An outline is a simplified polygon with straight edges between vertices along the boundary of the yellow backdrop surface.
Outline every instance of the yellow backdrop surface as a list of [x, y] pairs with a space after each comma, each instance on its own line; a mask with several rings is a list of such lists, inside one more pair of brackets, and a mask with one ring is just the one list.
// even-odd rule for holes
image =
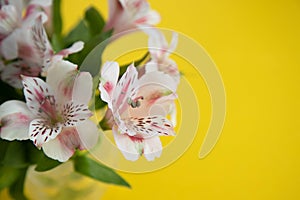
[[[155, 172], [144, 174], [119, 173], [132, 185], [132, 189], [113, 186], [108, 187], [102, 199], [241, 199], [300, 199], [300, 133], [299, 129], [300, 119], [300, 20], [300, 0], [247, 0], [243, 1], [233, 0], [212, 0], [208, 1], [190, 0], [149, 0], [151, 6], [161, 14], [162, 20], [159, 26], [176, 30], [185, 34], [196, 40], [206, 49], [217, 65], [222, 76], [227, 94], [227, 114], [224, 128], [220, 139], [213, 151], [203, 160], [198, 159], [199, 148], [203, 140], [203, 134], [198, 134], [193, 143], [183, 156], [170, 166]], [[91, 5], [95, 5], [106, 17], [108, 12], [106, 0], [63, 0], [63, 7], [65, 30], [69, 29], [83, 15], [84, 9]]]

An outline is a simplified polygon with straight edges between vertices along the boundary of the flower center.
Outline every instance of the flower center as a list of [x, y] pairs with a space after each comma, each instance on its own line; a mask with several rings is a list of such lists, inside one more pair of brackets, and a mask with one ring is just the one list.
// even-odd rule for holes
[[57, 114], [56, 109], [55, 99], [53, 95], [48, 95], [50, 96], [45, 96], [45, 97], [40, 104], [42, 106], [39, 108], [40, 112], [41, 112], [45, 114], [49, 117], [49, 121], [52, 125], [59, 121], [58, 118]]
[[135, 97], [137, 98], [132, 99], [129, 97], [127, 101], [127, 102], [132, 108], [136, 108], [140, 106], [141, 104], [139, 100], [143, 100], [145, 98], [142, 96], [138, 96], [140, 97]]

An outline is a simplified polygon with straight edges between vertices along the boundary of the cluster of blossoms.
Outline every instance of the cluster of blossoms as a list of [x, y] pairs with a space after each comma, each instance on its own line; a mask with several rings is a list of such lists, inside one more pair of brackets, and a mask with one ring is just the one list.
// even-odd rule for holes
[[[0, 107], [0, 138], [7, 140], [32, 140], [35, 146], [43, 151], [48, 157], [63, 162], [67, 161], [74, 153], [76, 149], [82, 150], [91, 148], [96, 145], [98, 138], [98, 126], [89, 119], [93, 114], [88, 108], [93, 92], [93, 84], [92, 77], [89, 72], [79, 72], [77, 65], [63, 59], [70, 54], [82, 51], [84, 44], [80, 41], [76, 42], [68, 48], [55, 53], [49, 41], [45, 22], [51, 25], [49, 8], [52, 0], [33, 0], [29, 1], [13, 0], [1, 0], [0, 5], [0, 79], [15, 88], [23, 90], [26, 101], [12, 100], [4, 102]], [[133, 161], [144, 155], [148, 161], [160, 156], [162, 149], [162, 145], [159, 137], [174, 135], [174, 127], [176, 123], [176, 110], [174, 101], [177, 97], [176, 92], [180, 77], [176, 63], [169, 56], [177, 46], [177, 34], [174, 33], [170, 46], [161, 32], [152, 26], [160, 21], [159, 14], [151, 9], [146, 0], [109, 0], [109, 18], [103, 31], [112, 30], [114, 35], [133, 28], [138, 28], [149, 35], [149, 51], [152, 58], [143, 66], [130, 65], [124, 74], [120, 74], [120, 68], [117, 62], [105, 62], [101, 69], [99, 89], [101, 94], [101, 99], [109, 105], [104, 119], [112, 130], [116, 144], [126, 158]]]

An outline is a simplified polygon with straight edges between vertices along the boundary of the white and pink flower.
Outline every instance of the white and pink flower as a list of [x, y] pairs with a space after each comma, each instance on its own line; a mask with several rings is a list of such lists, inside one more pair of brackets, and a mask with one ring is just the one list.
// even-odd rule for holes
[[151, 9], [149, 3], [145, 0], [109, 0], [109, 18], [107, 23], [105, 27], [105, 30], [113, 29], [115, 35], [116, 34], [132, 29], [140, 27], [148, 26], [152, 26], [160, 22], [160, 15], [155, 11]]
[[0, 112], [1, 128], [0, 137], [9, 140], [19, 140], [28, 139], [32, 140], [37, 147], [42, 149], [46, 155], [54, 159], [64, 162], [68, 160], [74, 153], [76, 149], [82, 150], [91, 148], [97, 143], [98, 133], [97, 127], [89, 118], [92, 114], [87, 107], [92, 95], [92, 76], [87, 72], [78, 72], [77, 66], [67, 61], [58, 61], [49, 70], [46, 82], [38, 78], [23, 76], [24, 94], [26, 98], [26, 104], [19, 101], [10, 101], [3, 103], [0, 107]]
[[133, 161], [138, 159], [143, 154], [147, 160], [153, 160], [161, 155], [162, 145], [159, 136], [171, 136], [175, 135], [172, 122], [165, 117], [169, 111], [169, 105], [177, 98], [176, 93], [176, 84], [170, 76], [159, 71], [155, 71], [145, 74], [138, 79], [138, 73], [136, 68], [131, 64], [118, 82], [119, 72], [119, 65], [115, 62], [106, 62], [102, 68], [99, 88], [102, 100], [108, 103], [109, 109], [106, 114], [107, 120], [112, 126], [114, 137], [117, 145], [126, 159]]
[[83, 42], [79, 41], [75, 43], [70, 47], [62, 50], [55, 54], [48, 39], [46, 32], [43, 26], [42, 17], [36, 18], [33, 26], [29, 28], [21, 28], [17, 29], [12, 33], [14, 37], [9, 37], [2, 43], [3, 55], [5, 59], [14, 59], [18, 58], [20, 60], [11, 62], [5, 66], [1, 75], [1, 79], [5, 82], [16, 88], [22, 88], [21, 79], [20, 74], [37, 77], [40, 73], [45, 77], [49, 68], [53, 63], [61, 60], [66, 57], [70, 54], [75, 53], [83, 49]]
[[169, 57], [171, 53], [173, 53], [176, 48], [178, 41], [178, 34], [174, 32], [170, 43], [169, 45], [165, 37], [162, 32], [161, 33], [158, 29], [152, 28], [146, 28], [142, 30], [147, 33], [149, 35], [148, 46], [149, 51], [151, 56], [151, 60], [146, 64], [145, 69], [146, 73], [149, 72], [158, 70], [170, 75], [175, 80], [178, 85], [180, 80], [180, 75], [176, 62], [170, 58]]

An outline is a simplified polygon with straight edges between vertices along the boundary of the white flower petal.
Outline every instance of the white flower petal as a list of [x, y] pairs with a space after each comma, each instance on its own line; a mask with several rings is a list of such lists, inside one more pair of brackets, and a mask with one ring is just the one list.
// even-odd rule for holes
[[16, 31], [15, 31], [9, 35], [3, 40], [1, 42], [1, 52], [4, 58], [8, 60], [10, 60], [14, 59], [18, 57], [18, 46], [17, 41], [18, 35]]
[[15, 6], [11, 5], [3, 5], [0, 9], [1, 18], [0, 23], [0, 40], [1, 40], [12, 32], [18, 25], [19, 15], [17, 11]]
[[169, 90], [173, 93], [175, 93], [177, 89], [177, 84], [171, 76], [162, 72], [158, 71], [153, 71], [143, 75], [139, 80], [138, 83], [139, 87], [142, 87], [148, 85], [157, 85]]
[[62, 129], [62, 125], [58, 123], [54, 125], [50, 124], [49, 125], [49, 121], [44, 119], [34, 119], [30, 124], [29, 132], [29, 136], [36, 146], [40, 148], [42, 145], [50, 140], [54, 139], [60, 133]]
[[[98, 137], [98, 135], [97, 128], [95, 128], [95, 124], [90, 124], [93, 122], [86, 122], [85, 125], [83, 124], [79, 126], [79, 128], [72, 127], [68, 128], [63, 128], [62, 132], [53, 140], [51, 140], [44, 144], [43, 145], [42, 147], [46, 155], [61, 162], [65, 162], [66, 161], [74, 154], [76, 148], [82, 150], [87, 148], [89, 149], [93, 147], [97, 141]], [[85, 127], [86, 124], [89, 127]], [[87, 132], [84, 132], [86, 128]]]
[[54, 63], [50, 66], [48, 71], [47, 76], [46, 82], [50, 85], [53, 90], [55, 94], [56, 99], [59, 104], [63, 104], [64, 103], [72, 100], [74, 82], [78, 72], [77, 69], [77, 65], [74, 64], [68, 61], [61, 60]]
[[57, 160], [61, 162], [65, 162], [74, 154], [75, 150], [75, 149], [72, 143], [73, 139], [69, 136], [72, 135], [73, 135], [74, 128], [71, 128], [67, 129], [63, 129], [63, 130], [59, 136], [61, 136], [49, 141], [48, 142], [43, 144], [42, 148], [45, 154], [49, 157], [53, 159]]
[[46, 7], [50, 6], [52, 4], [52, 0], [31, 0], [30, 3], [31, 4], [40, 5], [38, 6]]
[[66, 57], [71, 54], [76, 53], [80, 51], [84, 48], [84, 43], [82, 41], [78, 41], [76, 42], [70, 47], [66, 49], [64, 49], [57, 53], [56, 55], [61, 55], [62, 57]]
[[149, 161], [153, 161], [157, 156], [157, 158], [161, 156], [162, 150], [162, 145], [160, 140], [159, 137], [151, 137], [153, 138], [148, 138], [144, 140], [144, 154], [145, 158]]
[[157, 116], [152, 116], [136, 118], [131, 118], [124, 120], [125, 123], [127, 128], [126, 133], [132, 136], [138, 134], [143, 136], [143, 138], [149, 138], [155, 136], [170, 136], [170, 135], [174, 136], [175, 134], [174, 132], [172, 123], [167, 119], [165, 117], [156, 115]]
[[29, 125], [32, 120], [34, 117], [24, 102], [13, 100], [1, 104], [0, 109], [0, 121], [1, 125], [0, 132], [0, 136], [2, 139], [11, 140], [24, 140], [29, 138], [28, 129], [29, 131]]
[[113, 109], [114, 112], [118, 110], [121, 114], [128, 106], [128, 104], [127, 102], [129, 97], [135, 95], [134, 93], [137, 81], [138, 73], [136, 69], [133, 64], [129, 66], [126, 71], [122, 76], [117, 85], [113, 93], [112, 99], [113, 99], [112, 105]]
[[170, 43], [169, 47], [168, 51], [169, 49], [169, 52], [174, 52], [175, 48], [176, 49], [178, 42], [178, 33], [174, 32], [173, 31], [172, 38], [172, 39]]
[[91, 120], [87, 120], [81, 123], [76, 126], [77, 132], [79, 136], [80, 140], [80, 144], [81, 144], [79, 148], [81, 150], [85, 149], [89, 150], [94, 147], [97, 143], [98, 142], [99, 134], [98, 128], [95, 123], [94, 124]]
[[111, 110], [112, 108], [112, 95], [117, 84], [119, 73], [119, 64], [116, 62], [106, 62], [102, 67], [101, 72], [101, 76], [99, 85], [99, 89], [101, 93], [101, 99], [109, 104], [108, 105], [108, 106]]
[[117, 146], [120, 150], [125, 158], [128, 160], [132, 161], [136, 161], [140, 156], [142, 154], [143, 144], [142, 140], [132, 141], [128, 135], [119, 133], [116, 127], [113, 127], [113, 133], [115, 141]]
[[55, 104], [55, 99], [52, 91], [50, 87], [42, 80], [38, 78], [29, 77], [25, 76], [22, 76], [24, 89], [24, 95], [26, 99], [26, 103], [28, 107], [35, 115], [40, 116], [44, 118], [51, 117], [55, 118], [56, 113]]
[[150, 61], [146, 63], [145, 68], [145, 72], [146, 70], [145, 74], [150, 73], [148, 72], [158, 71], [158, 64], [155, 62]]
[[41, 70], [41, 68], [39, 67], [31, 67], [27, 65], [23, 62], [21, 61], [17, 61], [9, 64], [2, 70], [1, 77], [2, 80], [10, 85], [15, 88], [19, 88], [19, 89], [23, 88], [21, 75], [31, 76], [35, 77], [38, 76]]
[[65, 103], [62, 108], [62, 114], [65, 120], [64, 126], [75, 126], [79, 123], [84, 121], [90, 117], [92, 116], [92, 114], [87, 105], [84, 104], [80, 104], [72, 102], [67, 102], [69, 103]]
[[74, 82], [72, 96], [72, 100], [78, 103], [82, 103], [88, 105], [88, 104], [91, 99], [93, 91], [93, 82], [91, 74], [88, 72], [80, 72], [76, 77]]

